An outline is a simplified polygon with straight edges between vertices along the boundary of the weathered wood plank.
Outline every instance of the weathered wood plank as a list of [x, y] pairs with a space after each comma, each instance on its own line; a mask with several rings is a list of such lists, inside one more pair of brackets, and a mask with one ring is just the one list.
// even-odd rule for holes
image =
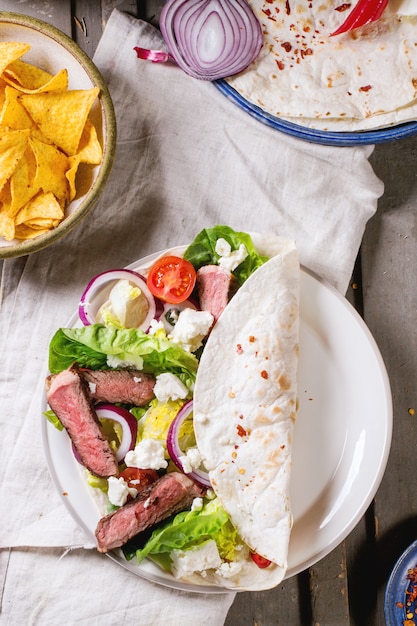
[[73, 3], [72, 14], [72, 28], [73, 38], [84, 51], [92, 58], [102, 34], [103, 26], [101, 3], [99, 0], [93, 2], [84, 0], [77, 0]]
[[[263, 592], [246, 592], [238, 593], [225, 622], [225, 626], [269, 626], [273, 624], [279, 626], [296, 625], [302, 623], [309, 623], [304, 619], [310, 617], [310, 608], [308, 598], [309, 577], [299, 576], [285, 581], [274, 589]], [[308, 602], [303, 604], [300, 597], [305, 597]], [[299, 614], [304, 609], [304, 617]]]
[[21, 0], [19, 3], [14, 0], [2, 0], [0, 4], [0, 10], [23, 14], [40, 19], [55, 26], [70, 36], [72, 35], [71, 16], [71, 2], [66, 0], [57, 2], [51, 2], [47, 0]]
[[417, 173], [416, 168], [417, 138], [412, 138], [378, 147], [371, 158], [376, 173], [385, 181], [385, 192], [380, 201], [378, 212], [370, 222], [365, 234], [362, 250], [362, 257], [365, 319], [374, 335], [386, 364], [391, 383], [394, 411], [394, 426], [392, 446], [387, 468], [375, 501], [375, 513], [377, 524], [375, 573], [377, 577], [379, 615], [383, 615], [384, 590], [390, 572], [396, 560], [407, 545], [417, 538], [417, 485], [416, 458], [417, 422], [417, 393], [416, 389], [417, 371], [417, 293], [416, 286], [417, 264], [417, 218], [416, 214], [417, 196]]
[[[114, 8], [118, 8], [120, 11], [124, 11], [133, 15], [144, 18], [146, 14], [146, 9], [148, 2], [143, 0], [101, 0], [103, 20], [106, 22]], [[89, 1], [87, 0], [86, 5]]]

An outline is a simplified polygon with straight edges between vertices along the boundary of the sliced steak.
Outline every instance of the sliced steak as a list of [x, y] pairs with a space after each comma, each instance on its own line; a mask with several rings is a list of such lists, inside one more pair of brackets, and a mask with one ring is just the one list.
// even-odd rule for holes
[[99, 552], [106, 552], [123, 545], [140, 533], [172, 515], [190, 507], [194, 498], [202, 495], [203, 491], [187, 476], [178, 472], [172, 472], [163, 476], [143, 491], [132, 501], [100, 520], [95, 531]]
[[231, 272], [217, 265], [206, 265], [197, 270], [197, 286], [200, 308], [209, 311], [213, 316], [216, 321], [236, 291], [238, 287], [237, 281]]
[[106, 370], [98, 371], [87, 369], [83, 369], [79, 371], [88, 384], [90, 395], [93, 403], [97, 403], [106, 402], [111, 404], [118, 403], [140, 406], [146, 405], [155, 396], [153, 391], [155, 383], [154, 376], [138, 371], [128, 370]]
[[90, 398], [87, 385], [76, 368], [71, 368], [54, 375], [48, 376], [46, 380], [47, 400], [50, 407], [55, 413], [66, 430], [78, 454], [83, 465], [94, 474], [101, 477], [118, 476], [118, 464], [113, 451], [103, 432]]

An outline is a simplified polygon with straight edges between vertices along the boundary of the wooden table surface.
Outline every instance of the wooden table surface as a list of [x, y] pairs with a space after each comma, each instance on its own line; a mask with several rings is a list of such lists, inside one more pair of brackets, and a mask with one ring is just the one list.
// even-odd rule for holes
[[[341, 545], [308, 570], [285, 581], [274, 590], [263, 592], [238, 594], [226, 620], [226, 626], [259, 626], [282, 625], [342, 626], [350, 624], [377, 626], [384, 624], [383, 609], [385, 586], [394, 563], [406, 547], [417, 538], [417, 465], [416, 451], [417, 417], [412, 409], [417, 409], [416, 385], [417, 377], [417, 291], [416, 287], [417, 265], [417, 137], [376, 146], [371, 158], [375, 172], [385, 185], [385, 193], [379, 202], [377, 214], [368, 223], [348, 297], [363, 316], [378, 344], [387, 368], [392, 390], [394, 410], [394, 426], [391, 452], [384, 478], [373, 502], [360, 522]], [[156, 25], [162, 1], [104, 0], [14, 1], [0, 0], [0, 10], [24, 13], [51, 23], [73, 37], [91, 57], [102, 33], [102, 29], [114, 7], [150, 21]]]

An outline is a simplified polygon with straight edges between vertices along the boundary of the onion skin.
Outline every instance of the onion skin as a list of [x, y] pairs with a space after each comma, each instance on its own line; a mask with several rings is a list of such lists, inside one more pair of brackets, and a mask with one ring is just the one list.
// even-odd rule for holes
[[[180, 409], [171, 424], [168, 432], [167, 441], [167, 449], [171, 459], [181, 472], [185, 473], [179, 457], [186, 455], [180, 448], [178, 440], [178, 436], [181, 425], [193, 410], [193, 402], [191, 399]], [[194, 470], [186, 474], [189, 477], [201, 486], [207, 489], [212, 487], [207, 473], [201, 470]]]
[[210, 81], [234, 75], [244, 70], [259, 54], [263, 41], [261, 25], [245, 0], [169, 0], [162, 9], [159, 22], [161, 31], [170, 53], [180, 68], [192, 77]]

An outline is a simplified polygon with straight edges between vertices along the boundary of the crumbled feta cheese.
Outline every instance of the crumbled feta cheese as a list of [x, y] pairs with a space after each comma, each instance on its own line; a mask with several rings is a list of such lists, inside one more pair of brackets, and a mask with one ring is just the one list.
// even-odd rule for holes
[[153, 319], [150, 324], [150, 326], [148, 330], [148, 334], [151, 335], [155, 335], [158, 331], [163, 330], [164, 330], [164, 326], [162, 322], [155, 319]]
[[243, 566], [244, 562], [243, 560], [238, 560], [240, 561], [224, 562], [216, 569], [216, 573], [225, 578], [230, 578], [234, 576], [239, 573]]
[[115, 506], [123, 506], [126, 502], [129, 495], [135, 498], [138, 492], [136, 488], [130, 487], [126, 481], [122, 477], [118, 478], [112, 476], [108, 478], [108, 497], [111, 503]]
[[203, 498], [197, 497], [193, 500], [191, 507], [191, 511], [201, 511], [203, 507]]
[[180, 312], [177, 322], [172, 331], [168, 336], [172, 341], [181, 345], [186, 350], [190, 352], [194, 352], [202, 345], [202, 341], [208, 334], [214, 320], [212, 314], [207, 311], [199, 311], [189, 308]]
[[95, 394], [97, 386], [96, 383], [90, 382], [88, 382], [88, 386], [91, 394]]
[[214, 540], [210, 540], [200, 546], [189, 550], [173, 550], [170, 555], [172, 562], [172, 572], [176, 578], [181, 578], [185, 576], [189, 576], [195, 572], [202, 572], [207, 569], [218, 568], [222, 563], [216, 544]]
[[154, 394], [159, 401], [165, 403], [170, 399], [174, 400], [185, 399], [189, 392], [188, 388], [186, 386], [178, 377], [171, 373], [162, 373], [156, 377], [156, 382], [154, 388]]
[[218, 264], [225, 269], [229, 270], [231, 272], [239, 266], [248, 255], [248, 253], [245, 245], [241, 243], [238, 249], [232, 251], [229, 243], [223, 238], [219, 238], [216, 242], [215, 251], [220, 257], [218, 261]]
[[141, 441], [136, 445], [135, 449], [128, 452], [125, 457], [125, 462], [128, 467], [135, 467], [145, 469], [152, 469], [156, 470], [166, 468], [168, 464], [164, 457], [164, 446], [159, 442], [153, 439], [147, 438]]
[[230, 255], [231, 253], [231, 245], [223, 238], [218, 238], [216, 242], [215, 249], [216, 253], [220, 256], [222, 257], [222, 256], [226, 257]]
[[188, 474], [199, 467], [202, 461], [200, 452], [197, 447], [187, 449], [186, 455], [180, 456], [179, 460], [182, 466], [184, 473]]

